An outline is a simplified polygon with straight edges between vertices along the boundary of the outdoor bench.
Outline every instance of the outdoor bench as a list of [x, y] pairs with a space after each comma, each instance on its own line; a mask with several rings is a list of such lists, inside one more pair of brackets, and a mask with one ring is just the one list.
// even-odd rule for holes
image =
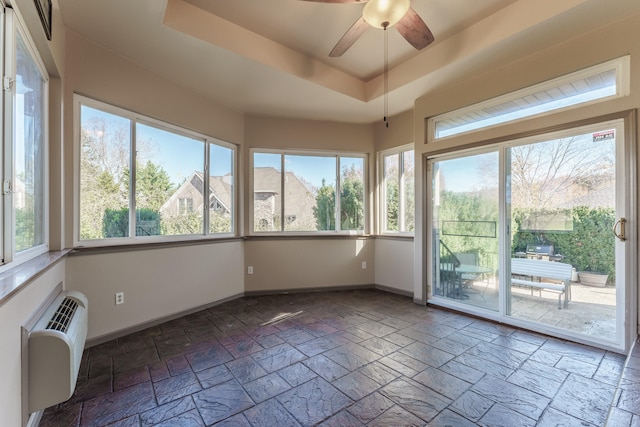
[[[525, 286], [541, 290], [546, 290], [553, 291], [558, 293], [558, 309], [562, 308], [561, 298], [564, 293], [564, 307], [568, 308], [568, 303], [571, 297], [571, 285], [572, 265], [558, 262], [542, 260], [517, 258], [511, 258], [511, 283], [516, 285]], [[538, 281], [533, 279], [538, 277]], [[550, 279], [557, 282], [551, 282]]]

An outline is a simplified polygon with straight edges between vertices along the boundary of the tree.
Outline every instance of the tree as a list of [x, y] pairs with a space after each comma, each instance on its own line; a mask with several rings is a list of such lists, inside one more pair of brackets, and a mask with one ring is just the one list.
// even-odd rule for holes
[[[145, 164], [138, 164], [136, 171], [136, 207], [157, 210], [161, 207], [176, 189], [172, 183], [168, 173], [161, 167], [148, 160]], [[129, 175], [128, 170], [124, 175], [126, 179], [128, 189]]]
[[554, 208], [560, 203], [583, 194], [606, 181], [612, 181], [614, 168], [615, 143], [603, 143], [594, 149], [592, 140], [585, 136], [580, 136], [518, 146], [511, 148], [511, 186], [513, 206], [539, 209]]
[[[122, 218], [126, 211], [127, 224], [125, 228], [128, 236], [128, 220], [130, 177], [129, 165], [131, 153], [131, 141], [128, 121], [115, 119], [111, 120], [103, 116], [95, 116], [83, 121], [81, 132], [80, 196], [80, 239], [95, 239], [120, 236], [123, 231]], [[173, 190], [168, 174], [159, 166], [148, 161], [137, 168], [136, 209], [149, 209], [157, 211]], [[144, 158], [150, 150], [150, 143], [139, 139], [136, 146], [138, 158]]]
[[341, 230], [361, 230], [364, 226], [364, 187], [362, 170], [352, 165], [349, 167], [344, 167], [342, 171], [341, 180], [340, 208]]
[[95, 239], [104, 237], [102, 224], [106, 210], [117, 210], [128, 206], [128, 190], [123, 181], [124, 172], [128, 172], [129, 152], [129, 141], [128, 130], [109, 122], [104, 118], [93, 117], [83, 124], [81, 131], [80, 197], [80, 238], [85, 239]]
[[441, 227], [441, 238], [453, 253], [467, 253], [471, 252], [477, 254], [481, 265], [492, 266], [496, 260], [490, 257], [498, 253], [498, 241], [497, 236], [498, 212], [497, 193], [489, 190], [472, 192], [465, 192], [443, 191], [440, 195], [440, 205], [437, 214], [437, 219]]
[[316, 196], [316, 205], [313, 209], [314, 215], [316, 219], [317, 230], [335, 230], [335, 186], [327, 185], [325, 179], [323, 179], [322, 184]]
[[386, 229], [390, 231], [399, 231], [399, 186], [398, 184], [397, 175], [387, 177], [386, 183]]
[[[340, 201], [340, 212], [339, 217], [341, 230], [359, 230], [363, 229], [364, 223], [364, 183], [361, 169], [357, 168], [353, 165], [352, 166], [343, 168], [341, 176]], [[317, 230], [336, 230], [336, 194], [334, 186], [330, 185], [326, 185], [326, 181], [323, 179], [322, 184], [316, 195], [316, 206], [312, 209], [316, 220]]]

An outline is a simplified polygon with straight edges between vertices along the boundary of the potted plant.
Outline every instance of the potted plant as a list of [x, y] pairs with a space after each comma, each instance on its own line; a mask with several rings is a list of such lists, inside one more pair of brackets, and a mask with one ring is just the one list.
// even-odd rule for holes
[[580, 283], [587, 286], [605, 287], [607, 283], [609, 277], [608, 273], [595, 272], [583, 270], [584, 271], [578, 271], [578, 275]]

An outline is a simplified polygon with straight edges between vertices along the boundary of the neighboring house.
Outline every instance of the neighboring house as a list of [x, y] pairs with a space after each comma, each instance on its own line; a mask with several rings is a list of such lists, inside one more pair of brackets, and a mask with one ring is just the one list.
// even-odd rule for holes
[[[201, 216], [203, 211], [203, 200], [204, 178], [202, 173], [196, 171], [178, 188], [160, 208], [160, 212], [161, 216], [174, 216], [187, 215], [194, 212]], [[211, 176], [209, 179], [210, 194], [209, 207], [211, 211], [215, 211], [225, 215], [229, 215], [231, 211], [232, 197], [232, 184], [230, 175], [223, 176]]]
[[[281, 173], [273, 167], [255, 167], [254, 172], [253, 188], [254, 192], [254, 231], [275, 231], [280, 230], [281, 194]], [[296, 175], [290, 172], [285, 172], [284, 181], [285, 201], [284, 214], [286, 231], [311, 231], [317, 229], [313, 209], [316, 205], [316, 199], [311, 189], [306, 186]]]
[[[280, 229], [281, 195], [281, 176], [279, 171], [272, 167], [256, 167], [254, 171], [254, 222], [256, 231], [274, 231]], [[313, 209], [316, 205], [316, 200], [312, 191], [294, 174], [290, 172], [285, 172], [285, 180], [286, 204], [284, 208], [285, 212], [285, 230], [292, 231], [306, 231], [317, 230]], [[202, 173], [196, 171], [178, 188], [160, 208], [160, 214], [164, 217], [173, 217], [195, 213], [202, 216], [203, 208], [203, 199], [204, 177]], [[224, 176], [211, 176], [209, 180], [210, 194], [209, 207], [211, 212], [218, 212], [227, 216], [231, 210], [233, 188], [230, 175]]]

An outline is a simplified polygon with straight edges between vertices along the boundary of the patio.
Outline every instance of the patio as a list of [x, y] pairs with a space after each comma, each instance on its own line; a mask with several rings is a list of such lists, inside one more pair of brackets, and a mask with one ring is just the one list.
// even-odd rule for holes
[[[571, 289], [571, 300], [567, 309], [558, 309], [558, 296], [555, 292], [533, 290], [523, 287], [512, 286], [512, 317], [535, 321], [543, 324], [561, 327], [568, 330], [600, 338], [609, 338], [616, 332], [616, 290], [614, 286], [596, 287], [584, 285], [579, 282], [572, 282]], [[488, 280], [475, 282], [464, 291], [467, 296], [465, 303], [476, 306], [487, 308], [493, 308], [498, 306], [497, 281]]]

